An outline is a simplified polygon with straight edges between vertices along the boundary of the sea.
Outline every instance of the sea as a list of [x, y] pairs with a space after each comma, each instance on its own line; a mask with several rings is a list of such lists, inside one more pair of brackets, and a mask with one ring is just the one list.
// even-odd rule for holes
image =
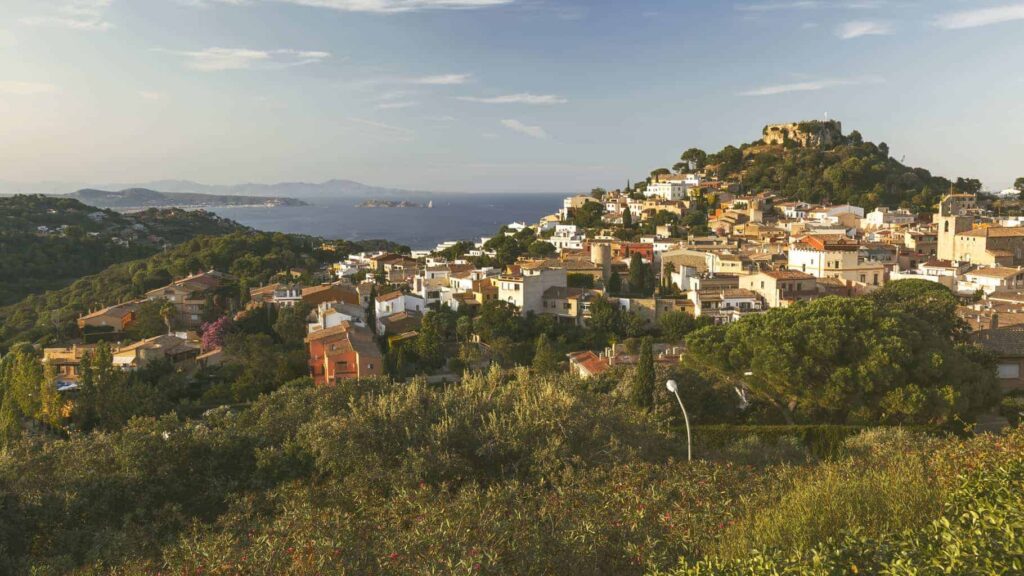
[[[409, 246], [414, 250], [432, 249], [441, 242], [452, 240], [478, 241], [482, 237], [492, 236], [504, 225], [516, 222], [536, 223], [541, 217], [558, 212], [567, 193], [480, 193], [418, 195], [408, 197], [411, 201], [424, 204], [432, 201], [432, 208], [356, 208], [357, 203], [367, 200], [367, 196], [304, 200], [309, 206], [287, 207], [214, 207], [209, 209], [217, 214], [262, 231], [307, 234], [330, 239], [360, 240], [385, 239]], [[388, 196], [387, 200], [401, 199]]]

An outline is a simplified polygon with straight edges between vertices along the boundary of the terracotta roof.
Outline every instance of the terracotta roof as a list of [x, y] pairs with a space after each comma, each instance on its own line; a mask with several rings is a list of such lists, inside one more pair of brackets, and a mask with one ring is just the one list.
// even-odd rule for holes
[[583, 290], [579, 288], [555, 286], [552, 286], [545, 290], [542, 296], [545, 299], [565, 299], [578, 296], [582, 294]]
[[404, 294], [400, 291], [395, 291], [377, 296], [376, 299], [377, 302], [386, 302], [400, 297]]
[[402, 311], [379, 320], [385, 328], [385, 333], [390, 334], [399, 334], [417, 330], [421, 327], [422, 315], [418, 313], [409, 311]]
[[311, 333], [306, 339], [306, 343], [331, 338], [337, 338], [342, 351], [354, 350], [362, 356], [381, 357], [381, 353], [375, 342], [373, 333], [369, 329], [357, 326], [347, 322], [343, 322], [337, 326]]
[[314, 332], [308, 335], [305, 339], [306, 343], [313, 341], [320, 340], [348, 332], [353, 327], [351, 323], [347, 321], [342, 321], [339, 325]]
[[191, 350], [198, 350], [199, 347], [173, 335], [167, 334], [154, 337], [140, 341], [118, 349], [113, 354], [120, 354], [126, 352], [132, 352], [141, 349], [158, 349], [164, 352], [165, 355], [171, 355]]
[[1024, 237], [1024, 227], [988, 227], [986, 228], [978, 228], [968, 231], [958, 234], [962, 236], [983, 237]]
[[998, 267], [991, 267], [987, 268], [979, 268], [966, 273], [966, 275], [973, 276], [977, 276], [989, 278], [1009, 278], [1024, 273], [1024, 270], [1018, 268]]
[[987, 296], [987, 300], [1005, 302], [1024, 303], [1024, 290], [1013, 290], [1001, 289], [993, 292]]
[[129, 302], [121, 303], [110, 306], [82, 316], [78, 319], [83, 320], [100, 317], [105, 315], [118, 313], [122, 314], [136, 310], [140, 302], [136, 301], [131, 301]]
[[792, 270], [777, 270], [773, 271], [764, 271], [760, 273], [778, 280], [797, 280], [814, 279], [815, 277], [809, 274], [800, 271]]
[[951, 260], [945, 260], [935, 259], [921, 264], [921, 267], [936, 268], [957, 268]]
[[1004, 357], [1024, 357], [1024, 326], [1013, 326], [982, 330], [972, 335], [972, 339], [983, 348]]
[[571, 363], [579, 367], [588, 374], [592, 376], [597, 375], [609, 369], [610, 366], [607, 360], [600, 357], [592, 351], [575, 352], [568, 355]]

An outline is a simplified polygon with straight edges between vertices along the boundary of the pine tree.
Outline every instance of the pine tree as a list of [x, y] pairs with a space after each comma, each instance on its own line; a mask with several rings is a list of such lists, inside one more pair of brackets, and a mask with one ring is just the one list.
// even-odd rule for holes
[[557, 351], [550, 341], [546, 333], [542, 333], [538, 339], [536, 345], [535, 353], [532, 365], [535, 372], [539, 374], [549, 374], [557, 372], [560, 365], [561, 359]]
[[630, 209], [628, 207], [623, 210], [622, 217], [622, 223], [623, 227], [628, 229], [632, 227], [632, 217]]
[[642, 342], [639, 360], [631, 384], [631, 397], [634, 404], [639, 407], [649, 409], [654, 406], [656, 385], [656, 374], [652, 346], [652, 341], [650, 337], [645, 337]]

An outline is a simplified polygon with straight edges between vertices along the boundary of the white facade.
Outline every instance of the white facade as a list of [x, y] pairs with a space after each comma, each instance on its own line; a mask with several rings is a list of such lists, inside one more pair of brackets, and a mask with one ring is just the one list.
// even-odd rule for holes
[[916, 219], [914, 215], [906, 210], [902, 210], [891, 211], [887, 208], [883, 207], [879, 207], [864, 217], [862, 221], [862, 228], [869, 229], [874, 229], [905, 226], [913, 224]]
[[541, 314], [543, 310], [543, 294], [549, 287], [567, 287], [567, 274], [565, 269], [554, 268], [531, 270], [522, 270], [521, 275], [499, 277], [497, 281], [499, 292], [498, 296], [500, 300], [507, 302], [517, 307], [523, 315], [530, 313]]
[[1001, 289], [1019, 289], [1024, 288], [1024, 269], [992, 268], [979, 268], [965, 274], [958, 287], [961, 292], [973, 292], [981, 289], [986, 295]]
[[835, 278], [877, 286], [885, 284], [885, 265], [864, 262], [860, 262], [859, 255], [856, 250], [817, 250], [812, 248], [796, 247], [791, 247], [788, 254], [788, 269], [803, 272], [819, 278]]
[[666, 182], [657, 182], [649, 184], [643, 195], [649, 198], [658, 197], [668, 200], [675, 201], [686, 199], [689, 187], [685, 182], [679, 181], [668, 181]]

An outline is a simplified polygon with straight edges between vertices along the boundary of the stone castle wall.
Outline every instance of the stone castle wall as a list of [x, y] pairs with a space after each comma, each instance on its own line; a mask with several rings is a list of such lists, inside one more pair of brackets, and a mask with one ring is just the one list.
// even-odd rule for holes
[[788, 141], [797, 143], [800, 147], [815, 147], [832, 146], [842, 142], [842, 127], [840, 122], [836, 121], [822, 122], [818, 121], [804, 122], [767, 125], [763, 131], [765, 145], [783, 145]]

